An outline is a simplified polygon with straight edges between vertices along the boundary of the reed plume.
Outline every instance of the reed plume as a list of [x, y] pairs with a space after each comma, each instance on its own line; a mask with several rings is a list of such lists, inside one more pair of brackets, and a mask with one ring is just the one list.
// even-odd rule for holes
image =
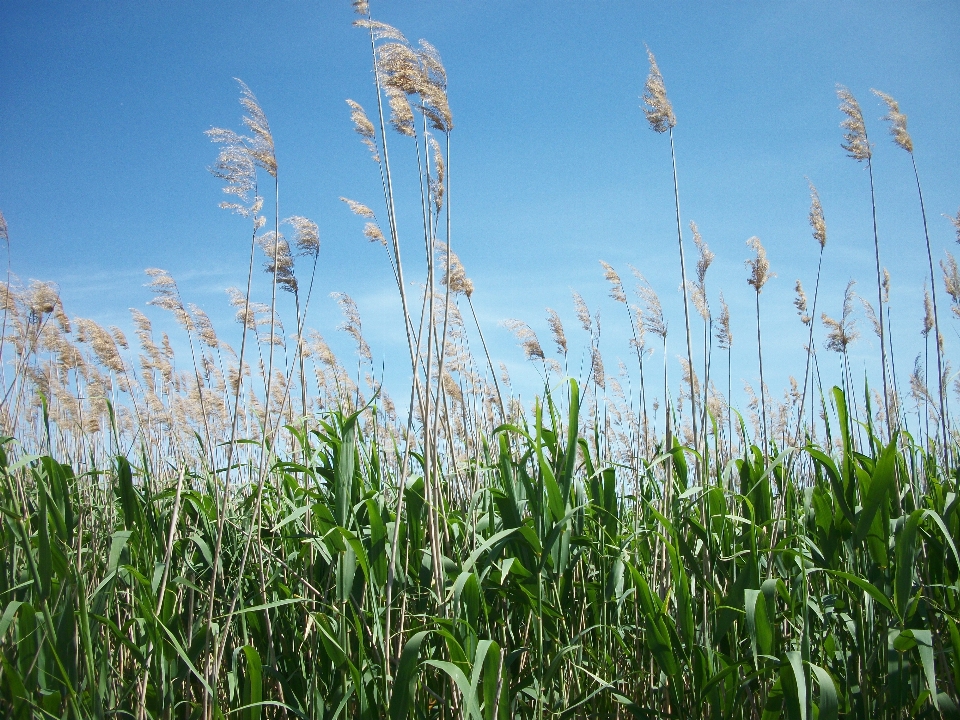
[[845, 86], [837, 85], [837, 95], [840, 100], [839, 108], [845, 118], [840, 125], [845, 132], [841, 146], [851, 158], [859, 162], [866, 161], [870, 183], [878, 304], [880, 331], [881, 365], [885, 412], [888, 435], [893, 430], [890, 424], [889, 387], [887, 367], [887, 341], [884, 326], [884, 307], [876, 207], [876, 201], [872, 168], [872, 151], [860, 106], [853, 94]]
[[760, 389], [761, 428], [765, 457], [768, 451], [767, 439], [766, 398], [763, 373], [761, 330], [759, 298], [765, 284], [775, 275], [771, 272], [765, 249], [758, 238], [754, 236], [747, 240], [746, 245], [755, 251], [755, 257], [751, 260], [746, 260], [745, 265], [751, 270], [746, 283], [755, 289], [757, 328], [758, 354], [760, 373]]
[[[669, 136], [674, 185], [677, 235], [680, 263], [688, 364], [693, 368], [692, 341], [685, 261], [682, 234], [682, 229], [676, 161], [673, 132], [676, 123], [676, 119], [665, 89], [663, 78], [652, 52], [647, 48], [650, 71], [646, 82], [643, 98], [645, 105], [644, 112], [649, 124], [654, 131], [661, 134], [667, 132]], [[697, 427], [697, 418], [695, 394], [691, 391], [691, 419], [694, 439], [699, 438]]]

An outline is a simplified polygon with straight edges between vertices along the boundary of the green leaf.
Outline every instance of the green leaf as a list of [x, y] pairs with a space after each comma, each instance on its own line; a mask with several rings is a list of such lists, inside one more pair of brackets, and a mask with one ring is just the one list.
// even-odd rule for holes
[[837, 720], [839, 712], [839, 703], [836, 685], [830, 674], [823, 668], [810, 662], [809, 666], [816, 680], [819, 687], [818, 706], [818, 720]]
[[389, 712], [391, 720], [406, 720], [413, 705], [415, 693], [416, 675], [421, 645], [431, 631], [422, 631], [413, 635], [405, 644], [402, 651], [389, 703]]
[[246, 664], [243, 682], [242, 702], [245, 707], [241, 714], [242, 720], [259, 720], [261, 713], [261, 706], [263, 689], [262, 676], [262, 665], [260, 656], [257, 650], [251, 645], [244, 645], [241, 650], [245, 658]]
[[806, 682], [801, 654], [797, 651], [789, 651], [785, 653], [785, 661], [782, 662], [779, 674], [789, 720], [806, 720], [807, 714], [806, 697], [807, 699]]
[[886, 500], [895, 486], [896, 480], [896, 451], [897, 436], [893, 437], [881, 455], [870, 478], [869, 487], [865, 498], [861, 499], [862, 509], [858, 517], [855, 534], [856, 541], [861, 542], [867, 537], [881, 504]]

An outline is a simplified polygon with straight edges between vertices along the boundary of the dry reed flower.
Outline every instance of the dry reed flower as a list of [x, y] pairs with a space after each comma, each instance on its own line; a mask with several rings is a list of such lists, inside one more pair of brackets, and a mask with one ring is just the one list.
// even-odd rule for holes
[[945, 216], [951, 223], [954, 227], [956, 232], [956, 242], [960, 245], [960, 211], [959, 209], [956, 216]]
[[368, 206], [353, 200], [341, 196], [339, 199], [343, 202], [347, 204], [351, 212], [361, 217], [371, 219], [375, 219], [375, 214]]
[[368, 29], [372, 34], [375, 40], [385, 39], [396, 40], [403, 43], [407, 42], [403, 34], [395, 28], [385, 23], [369, 19], [354, 20], [353, 26]]
[[399, 134], [411, 137], [416, 135], [414, 123], [414, 116], [410, 105], [403, 91], [396, 87], [389, 85], [385, 88], [391, 110], [390, 123]]
[[115, 340], [109, 332], [95, 322], [89, 319], [77, 318], [76, 322], [79, 342], [89, 343], [98, 361], [106, 368], [117, 373], [123, 373], [125, 368]]
[[611, 289], [610, 294], [611, 298], [618, 302], [626, 304], [627, 300], [620, 277], [613, 267], [601, 259], [599, 262], [604, 269], [604, 277], [611, 285]]
[[601, 354], [598, 347], [594, 346], [591, 349], [591, 372], [594, 382], [602, 389], [606, 390], [606, 377]]
[[428, 140], [432, 156], [434, 168], [434, 173], [429, 182], [429, 192], [436, 212], [439, 213], [442, 208], [445, 190], [445, 164], [442, 152], [439, 144], [431, 135]]
[[378, 224], [374, 222], [369, 222], [364, 225], [363, 233], [368, 239], [371, 242], [377, 242], [387, 248], [387, 242]]
[[357, 305], [348, 294], [340, 292], [335, 292], [330, 295], [336, 300], [343, 313], [345, 321], [337, 328], [346, 332], [353, 337], [357, 345], [357, 353], [361, 358], [372, 362], [372, 355], [368, 344], [362, 334], [362, 325]]
[[264, 271], [275, 278], [278, 285], [288, 292], [296, 292], [298, 288], [297, 280], [294, 274], [294, 261], [287, 240], [280, 234], [273, 231], [269, 231], [255, 238], [269, 261], [264, 264]]
[[369, 3], [365, 0], [352, 0], [352, 3], [351, 3], [355, 13], [359, 15], [369, 15], [370, 11], [369, 7]]
[[705, 277], [708, 270], [715, 258], [715, 254], [709, 249], [708, 245], [704, 242], [695, 222], [691, 221], [690, 228], [692, 232], [695, 245], [698, 251], [697, 276], [699, 285], [703, 286], [705, 281]]
[[419, 39], [420, 50], [416, 51], [421, 64], [432, 84], [440, 88], [445, 90], [447, 86], [447, 75], [439, 53], [433, 45], [424, 39]]
[[458, 257], [452, 250], [448, 252], [445, 243], [437, 241], [436, 245], [439, 252], [442, 272], [441, 279], [441, 284], [445, 285], [449, 284], [450, 292], [455, 295], [462, 294], [470, 298], [474, 290], [474, 286], [471, 280], [466, 276], [465, 269]]
[[191, 303], [189, 306], [190, 312], [194, 319], [198, 336], [201, 342], [213, 349], [218, 348], [220, 343], [212, 323], [208, 315], [200, 308], [196, 305]]
[[274, 143], [267, 119], [260, 105], [251, 90], [242, 80], [235, 78], [241, 87], [241, 104], [249, 114], [243, 117], [243, 123], [254, 135], [247, 144], [247, 150], [255, 163], [275, 178], [277, 177], [277, 166]]
[[730, 317], [729, 308], [721, 291], [720, 296], [721, 312], [718, 323], [718, 328], [716, 336], [719, 348], [728, 350], [732, 347], [733, 337], [730, 326]]
[[876, 313], [868, 300], [860, 296], [861, 303], [864, 309], [864, 312], [868, 320], [871, 324], [874, 332], [879, 339], [882, 336], [881, 331], [881, 325]]
[[348, 98], [346, 102], [351, 109], [351, 121], [353, 122], [355, 131], [361, 136], [362, 141], [368, 148], [374, 161], [379, 162], [380, 159], [375, 140], [375, 130], [374, 126], [367, 116], [362, 106], [358, 103]]
[[60, 303], [57, 287], [52, 283], [31, 280], [29, 286], [22, 296], [30, 315], [32, 322], [37, 323], [41, 322], [44, 317], [53, 313]]
[[851, 317], [853, 304], [855, 280], [850, 280], [845, 291], [841, 319], [837, 321], [822, 313], [822, 322], [828, 330], [826, 346], [829, 350], [841, 353], [845, 353], [848, 346], [859, 337], [859, 333], [856, 329], [855, 322]]
[[189, 314], [183, 306], [177, 286], [174, 280], [167, 271], [156, 268], [148, 268], [144, 272], [153, 279], [145, 287], [153, 290], [157, 295], [146, 304], [159, 307], [171, 312], [179, 324], [188, 332], [193, 332], [194, 324]]
[[933, 307], [929, 290], [925, 285], [924, 290], [924, 313], [921, 334], [926, 339], [935, 325]]
[[3, 241], [5, 244], [9, 242], [8, 226], [4, 216], [2, 212], [0, 212], [0, 241]]
[[881, 285], [882, 289], [882, 299], [885, 304], [889, 304], [890, 300], [891, 280], [890, 274], [886, 268], [883, 268]]
[[951, 311], [958, 317], [960, 317], [960, 271], [956, 260], [952, 254], [947, 252], [947, 259], [940, 262], [943, 273], [943, 278], [945, 290], [951, 298]]
[[813, 236], [823, 250], [827, 240], [827, 230], [823, 211], [818, 192], [814, 185], [808, 179], [811, 197], [811, 204], [809, 214], [809, 221], [813, 232]]
[[645, 309], [641, 316], [643, 329], [665, 340], [667, 333], [667, 327], [659, 297], [640, 272], [635, 268], [631, 268], [634, 275], [639, 281], [636, 287], [636, 292], [644, 303]]
[[318, 255], [320, 246], [319, 231], [317, 224], [305, 217], [299, 216], [290, 216], [282, 222], [291, 225], [294, 229], [293, 242], [302, 254], [316, 257]]
[[752, 260], [748, 260], [744, 263], [750, 270], [750, 275], [747, 280], [748, 284], [755, 288], [758, 295], [767, 281], [776, 276], [776, 275], [770, 272], [770, 268], [765, 249], [763, 247], [759, 238], [755, 236], [750, 238], [746, 242], [747, 246], [755, 251], [756, 257]]
[[568, 351], [567, 339], [566, 339], [563, 326], [559, 315], [552, 308], [546, 308], [548, 325], [550, 328], [553, 339], [557, 347], [559, 354], [565, 357]]
[[841, 145], [850, 157], [858, 161], [870, 160], [872, 154], [866, 131], [861, 109], [857, 101], [850, 91], [844, 85], [837, 85], [837, 95], [841, 102], [839, 108], [846, 118], [840, 125], [845, 131], [844, 140]]
[[592, 333], [592, 319], [588, 307], [580, 294], [576, 291], [572, 291], [572, 295], [574, 302], [576, 315], [580, 321], [583, 328], [587, 333]]
[[807, 298], [800, 280], [798, 279], [795, 285], [796, 296], [794, 303], [801, 320], [804, 325], [809, 325], [812, 319], [807, 313]]
[[515, 319], [508, 319], [501, 322], [502, 325], [510, 330], [519, 342], [521, 347], [524, 351], [526, 359], [531, 360], [544, 360], [545, 356], [536, 334], [525, 322]]
[[675, 127], [676, 119], [670, 102], [667, 96], [663, 79], [654, 55], [648, 48], [647, 52], [650, 69], [645, 85], [642, 99], [645, 105], [644, 113], [652, 129], [658, 133], [663, 133]]
[[907, 116], [900, 111], [899, 105], [895, 99], [889, 95], [873, 88], [872, 92], [882, 100], [888, 106], [888, 113], [881, 119], [888, 122], [890, 126], [889, 130], [894, 139], [894, 143], [909, 153], [913, 154], [913, 145], [912, 140], [907, 129]]

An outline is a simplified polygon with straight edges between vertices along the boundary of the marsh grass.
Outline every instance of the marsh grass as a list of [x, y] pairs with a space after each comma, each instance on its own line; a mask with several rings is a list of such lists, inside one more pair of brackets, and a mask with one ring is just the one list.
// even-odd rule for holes
[[[852, 279], [842, 299], [818, 297], [827, 225], [812, 184], [810, 220], [820, 253], [811, 308], [798, 280], [796, 306], [807, 335], [803, 388], [794, 382], [779, 403], [764, 385], [760, 293], [771, 274], [764, 247], [752, 237], [748, 282], [756, 296], [757, 356], [759, 391], [744, 417], [731, 407], [734, 358], [729, 308], [722, 292], [715, 321], [705, 276], [714, 257], [693, 222], [689, 227], [698, 253], [696, 282], [687, 282], [675, 160], [673, 165], [686, 352], [673, 395], [663, 304], [639, 270], [634, 305], [616, 267], [601, 264], [613, 301], [628, 312], [637, 373], [601, 353], [600, 317], [574, 292], [574, 314], [589, 337], [579, 368], [559, 312], [546, 309], [555, 354], [522, 318], [505, 322], [540, 375], [543, 391], [527, 406], [495, 368], [474, 305], [475, 288], [452, 246], [450, 106], [440, 53], [371, 18], [368, 3], [354, 2], [374, 69], [375, 115], [349, 100], [350, 117], [380, 180], [382, 203], [342, 200], [364, 223], [363, 236], [382, 246], [398, 289], [412, 378], [400, 411], [377, 376], [358, 306], [347, 294], [336, 294], [357, 358], [342, 362], [306, 323], [320, 250], [320, 228], [299, 214], [281, 222], [279, 172], [266, 114], [247, 85], [240, 84], [244, 131], [210, 130], [220, 150], [211, 172], [224, 182], [225, 208], [250, 223], [246, 289], [229, 293], [241, 330], [220, 336], [203, 310], [184, 302], [170, 273], [148, 270], [154, 306], [174, 315], [191, 356], [178, 363], [174, 341], [134, 310], [135, 350], [121, 330], [67, 315], [54, 284], [8, 280], [2, 287], [0, 497], [0, 714], [15, 718], [266, 718], [760, 718], [853, 718], [958, 717], [960, 528], [954, 429], [945, 406], [946, 373], [934, 294], [924, 309], [925, 333], [936, 332], [938, 384], [934, 398], [918, 365], [910, 382], [919, 424], [907, 432], [893, 356], [875, 233], [884, 398], [854, 384], [848, 350], [858, 336]], [[401, 229], [424, 247], [423, 295], [412, 297], [393, 187], [400, 177], [420, 187], [421, 227]], [[675, 117], [651, 52], [645, 115], [655, 131], [672, 134]], [[859, 105], [843, 94], [847, 152], [871, 157]], [[837, 352], [839, 373], [821, 369], [815, 347], [818, 307], [843, 302], [839, 321], [821, 311], [824, 349]], [[941, 264], [954, 315], [960, 315], [960, 272], [951, 256]], [[694, 356], [687, 296], [704, 322], [702, 357]], [[257, 258], [271, 279], [269, 303], [252, 297]], [[726, 395], [714, 383], [713, 342], [726, 356]], [[412, 145], [412, 165], [391, 166], [391, 147]], [[295, 317], [280, 318], [277, 290], [293, 295]], [[886, 95], [893, 129], [906, 127]], [[654, 379], [663, 350], [663, 384]], [[10, 241], [0, 214], [0, 240]]]

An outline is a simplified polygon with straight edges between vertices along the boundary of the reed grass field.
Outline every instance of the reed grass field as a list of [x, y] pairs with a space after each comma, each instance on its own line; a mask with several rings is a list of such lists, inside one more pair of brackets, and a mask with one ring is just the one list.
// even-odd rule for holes
[[[960, 385], [946, 341], [960, 327], [960, 268], [932, 238], [960, 232], [960, 212], [926, 206], [906, 115], [894, 97], [874, 90], [887, 115], [872, 121], [849, 88], [838, 86], [835, 150], [866, 171], [850, 195], [871, 200], [868, 258], [842, 297], [821, 298], [821, 274], [832, 249], [821, 195], [810, 183], [809, 242], [819, 259], [815, 269], [777, 266], [757, 236], [740, 246], [745, 266], [735, 281], [709, 273], [716, 254], [681, 209], [675, 109], [652, 47], [638, 112], [670, 154], [674, 202], [658, 210], [675, 224], [672, 267], [617, 267], [604, 261], [582, 271], [606, 279], [606, 311], [631, 329], [618, 358], [600, 351], [600, 315], [576, 292], [570, 314], [547, 309], [548, 342], [532, 328], [535, 309], [490, 328], [475, 308], [475, 287], [456, 251], [451, 150], [455, 124], [441, 52], [374, 18], [366, 1], [354, 0], [356, 43], [368, 50], [373, 90], [360, 88], [342, 109], [356, 131], [354, 152], [381, 193], [372, 198], [340, 198], [392, 274], [407, 352], [392, 361], [410, 380], [387, 388], [352, 297], [335, 293], [354, 352], [338, 356], [308, 321], [312, 304], [332, 290], [317, 283], [321, 225], [280, 211], [281, 175], [269, 114], [248, 85], [238, 82], [242, 124], [209, 129], [209, 170], [223, 188], [224, 219], [249, 256], [228, 296], [236, 322], [220, 329], [164, 269], [146, 269], [151, 308], [132, 310], [131, 331], [71, 315], [53, 282], [18, 281], [10, 259], [18, 229], [0, 218], [7, 268], [0, 296], [0, 716], [17, 718], [478, 720], [589, 718], [798, 720], [960, 718], [960, 425]], [[907, 311], [922, 319], [923, 352], [914, 359], [890, 319], [892, 254], [881, 247], [873, 159], [880, 151], [908, 156], [923, 230], [907, 251], [923, 259], [928, 284]], [[792, 356], [788, 388], [767, 387], [769, 336], [792, 323], [806, 339]], [[535, 396], [522, 395], [486, 338], [508, 330], [538, 379]], [[775, 272], [796, 279], [794, 306], [775, 306], [763, 292]], [[738, 292], [751, 300], [750, 334], [733, 337], [728, 299]], [[661, 298], [643, 272], [663, 274], [678, 290]], [[873, 353], [864, 371], [849, 352], [867, 336]], [[737, 377], [757, 377], [739, 408]], [[565, 326], [583, 330], [585, 347], [568, 340]], [[419, 187], [419, 205], [395, 189]], [[669, 327], [665, 307], [683, 315]]]

